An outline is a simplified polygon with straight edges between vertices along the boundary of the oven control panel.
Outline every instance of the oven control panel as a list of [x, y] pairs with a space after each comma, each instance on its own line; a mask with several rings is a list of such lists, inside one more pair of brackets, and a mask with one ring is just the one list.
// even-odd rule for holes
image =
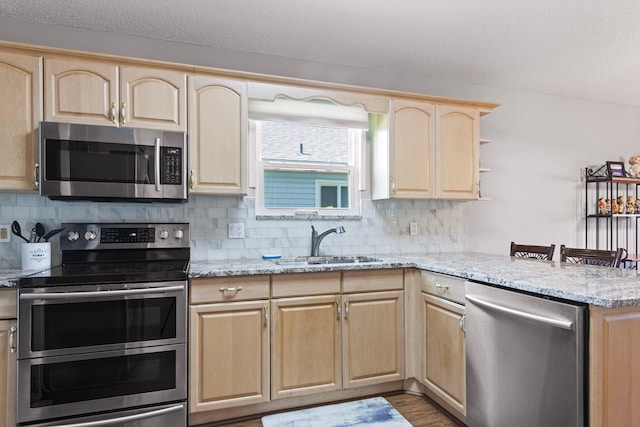
[[179, 248], [186, 248], [190, 246], [189, 223], [63, 223], [60, 227], [64, 227], [66, 236], [63, 232], [60, 242], [60, 250], [85, 250], [118, 249]]

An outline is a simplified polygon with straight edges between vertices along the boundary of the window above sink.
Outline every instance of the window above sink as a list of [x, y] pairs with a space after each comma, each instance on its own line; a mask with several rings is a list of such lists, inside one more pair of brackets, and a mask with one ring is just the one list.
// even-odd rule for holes
[[364, 166], [363, 162], [369, 114], [360, 106], [341, 106], [325, 100], [296, 101], [278, 98], [274, 101], [250, 101], [249, 112], [249, 135], [257, 167], [256, 186], [256, 216], [283, 217], [358, 217], [360, 213], [360, 193]]

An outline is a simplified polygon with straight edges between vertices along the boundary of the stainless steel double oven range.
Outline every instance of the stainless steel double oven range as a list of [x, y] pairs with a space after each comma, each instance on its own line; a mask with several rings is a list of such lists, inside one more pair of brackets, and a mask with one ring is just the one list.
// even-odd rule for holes
[[189, 224], [177, 223], [117, 223], [109, 224], [67, 223], [60, 243], [62, 264], [44, 273], [26, 277], [20, 281], [18, 296], [18, 379], [17, 420], [19, 426], [42, 427], [46, 426], [83, 427], [97, 426], [124, 427], [178, 427], [187, 425], [187, 274], [190, 252]]

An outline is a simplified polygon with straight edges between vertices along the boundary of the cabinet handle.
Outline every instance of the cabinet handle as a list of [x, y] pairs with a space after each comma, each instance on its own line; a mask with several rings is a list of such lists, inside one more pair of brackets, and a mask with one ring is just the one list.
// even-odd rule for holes
[[11, 326], [9, 333], [9, 348], [11, 353], [15, 353], [17, 349], [16, 350], [15, 339], [15, 335], [17, 330], [16, 326]]
[[39, 163], [36, 162], [34, 166], [34, 181], [35, 187], [39, 187]]
[[237, 287], [224, 287], [219, 290], [221, 293], [228, 292], [232, 292], [237, 293], [241, 291], [243, 287], [239, 286]]
[[264, 328], [267, 328], [268, 326], [268, 304], [265, 304], [263, 307], [263, 324]]
[[113, 124], [116, 124], [116, 103], [114, 102], [112, 102], [111, 107], [111, 120]]
[[435, 288], [443, 293], [445, 293], [449, 288], [449, 286], [447, 285], [442, 285], [437, 282], [435, 284]]
[[344, 319], [347, 320], [349, 315], [349, 303], [347, 299], [345, 297], [344, 304]]
[[337, 315], [336, 318], [337, 321], [340, 321], [341, 315], [341, 310], [340, 297], [337, 297], [336, 300]]
[[193, 168], [190, 172], [190, 189], [193, 190], [195, 186], [195, 176]]
[[464, 313], [460, 319], [459, 324], [460, 330], [464, 333], [462, 334], [466, 335], [466, 327], [465, 322], [466, 318]]
[[125, 117], [126, 109], [125, 111], [126, 103], [123, 102], [121, 105], [120, 114], [120, 122], [123, 126], [125, 123]]

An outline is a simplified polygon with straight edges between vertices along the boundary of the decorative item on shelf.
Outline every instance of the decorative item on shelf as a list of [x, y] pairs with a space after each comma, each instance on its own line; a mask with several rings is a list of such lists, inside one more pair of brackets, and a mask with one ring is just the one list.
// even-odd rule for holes
[[632, 214], [634, 213], [634, 209], [635, 203], [632, 196], [628, 195], [630, 196], [627, 196], [626, 209], [626, 213], [628, 214]]
[[625, 205], [624, 196], [618, 196], [617, 200], [618, 206], [618, 214], [624, 214], [625, 212]]
[[599, 198], [598, 203], [598, 215], [604, 215], [606, 211], [606, 203], [604, 198]]
[[640, 214], [640, 199], [636, 199], [634, 209], [634, 214]]
[[605, 215], [610, 215], [612, 212], [612, 208], [611, 201], [610, 199], [606, 199], [605, 202]]
[[611, 161], [607, 161], [606, 164], [607, 168], [608, 176], [613, 177], [625, 177], [626, 175], [624, 164], [623, 162]]
[[630, 165], [628, 173], [630, 177], [635, 178], [640, 178], [640, 155], [636, 155], [629, 158], [629, 161], [628, 161]]
[[618, 202], [616, 199], [612, 199], [611, 204], [611, 213], [614, 214], [618, 214], [619, 212], [619, 207]]

